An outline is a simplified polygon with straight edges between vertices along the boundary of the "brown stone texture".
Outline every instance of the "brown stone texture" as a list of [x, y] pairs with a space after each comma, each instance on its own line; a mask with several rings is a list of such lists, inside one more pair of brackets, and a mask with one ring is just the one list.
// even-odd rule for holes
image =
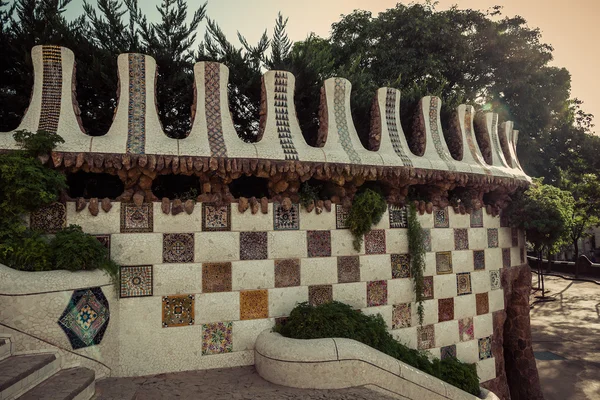
[[99, 208], [98, 199], [96, 198], [91, 198], [89, 201], [89, 203], [88, 210], [92, 216], [97, 216], [99, 212]]

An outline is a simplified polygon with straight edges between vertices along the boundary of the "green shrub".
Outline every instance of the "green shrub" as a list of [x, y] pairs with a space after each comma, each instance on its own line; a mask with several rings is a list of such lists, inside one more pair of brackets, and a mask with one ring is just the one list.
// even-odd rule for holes
[[30, 230], [26, 230], [20, 235], [11, 235], [0, 242], [0, 262], [12, 268], [27, 271], [43, 271], [52, 270], [52, 253], [49, 241], [38, 233]]
[[46, 131], [41, 130], [36, 133], [23, 130], [14, 132], [13, 137], [18, 145], [34, 157], [51, 152], [57, 144], [64, 143], [64, 139], [60, 136]]
[[425, 239], [423, 230], [417, 216], [416, 207], [412, 203], [408, 208], [408, 234], [410, 261], [410, 271], [413, 282], [413, 289], [416, 295], [417, 313], [419, 321], [419, 325], [422, 325], [424, 316], [423, 299], [424, 279], [423, 275], [425, 267], [425, 255], [426, 251], [424, 241]]
[[338, 302], [327, 303], [314, 307], [305, 302], [298, 305], [294, 308], [284, 323], [276, 325], [275, 331], [286, 337], [301, 339], [307, 339], [330, 338], [335, 337], [353, 339], [365, 344], [438, 378], [474, 395], [479, 395], [479, 380], [474, 365], [465, 364], [455, 359], [436, 360], [430, 361], [425, 353], [410, 348], [396, 341], [388, 331], [384, 319], [379, 315], [365, 315], [359, 310], [355, 310], [348, 305]]
[[301, 184], [299, 192], [300, 204], [306, 209], [312, 201], [316, 203], [319, 199], [319, 194], [323, 186], [319, 185], [313, 186], [307, 180]]
[[383, 214], [387, 208], [387, 204], [382, 194], [372, 189], [365, 189], [354, 196], [352, 205], [347, 218], [348, 227], [354, 238], [353, 245], [356, 251], [360, 250], [364, 235], [370, 232], [372, 225], [377, 224], [381, 219]]

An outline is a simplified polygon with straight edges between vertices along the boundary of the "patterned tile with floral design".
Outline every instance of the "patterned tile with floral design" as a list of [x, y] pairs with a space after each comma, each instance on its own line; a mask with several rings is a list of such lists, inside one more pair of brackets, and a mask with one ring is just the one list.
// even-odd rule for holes
[[230, 204], [220, 205], [208, 203], [202, 203], [202, 231], [231, 231], [231, 208]]
[[240, 319], [242, 320], [259, 319], [268, 318], [269, 314], [268, 294], [268, 290], [264, 289], [259, 290], [241, 291], [240, 294]]
[[240, 260], [256, 260], [267, 259], [268, 253], [268, 249], [267, 245], [268, 241], [267, 236], [267, 232], [240, 232]]
[[226, 353], [232, 352], [233, 348], [233, 339], [232, 330], [233, 326], [232, 322], [218, 322], [214, 323], [210, 323], [202, 325], [202, 355], [206, 355]]
[[202, 265], [202, 293], [224, 292], [228, 292], [232, 290], [232, 266], [230, 262], [225, 262], [221, 263], [206, 263]]
[[424, 350], [429, 349], [435, 347], [435, 343], [434, 326], [432, 325], [421, 326], [417, 327], [417, 334], [418, 350]]
[[497, 248], [499, 244], [498, 233], [498, 229], [496, 228], [489, 228], [487, 229], [488, 241], [488, 247], [491, 248]]
[[309, 304], [315, 306], [331, 302], [333, 301], [332, 285], [314, 285], [309, 287]]
[[455, 250], [466, 250], [469, 248], [468, 233], [468, 229], [464, 229], [460, 228], [462, 229], [454, 229], [454, 236]]
[[498, 270], [490, 270], [490, 280], [491, 290], [495, 290], [500, 289], [501, 285], [500, 276], [500, 271]]
[[465, 272], [463, 273], [458, 273], [456, 274], [457, 284], [457, 294], [458, 296], [470, 294], [472, 293], [471, 278], [471, 273], [469, 272]]
[[284, 208], [283, 204], [279, 203], [274, 203], [273, 208], [274, 226], [274, 230], [299, 230], [299, 204], [292, 204], [292, 206], [288, 211]]
[[48, 205], [40, 207], [37, 211], [32, 212], [30, 216], [30, 225], [31, 229], [41, 231], [45, 233], [55, 233], [64, 228], [67, 222], [66, 217], [66, 209], [64, 204], [56, 202]]
[[452, 265], [452, 256], [451, 252], [436, 252], [436, 271], [438, 275], [445, 274], [450, 274], [453, 272]]
[[387, 281], [383, 280], [378, 281], [372, 281], [367, 283], [367, 306], [369, 307], [385, 305], [387, 304]]
[[509, 248], [503, 248], [502, 251], [502, 260], [503, 268], [510, 268], [511, 266], [511, 249]]
[[163, 328], [170, 327], [176, 327], [194, 325], [194, 317], [195, 295], [174, 295], [172, 296], [163, 296], [162, 301], [162, 324]]
[[410, 278], [410, 254], [391, 254], [392, 277], [393, 279], [402, 278]]
[[492, 340], [491, 336], [487, 337], [481, 338], [478, 339], [479, 359], [482, 360], [487, 359], [492, 357], [492, 343], [491, 345]]
[[392, 329], [398, 329], [403, 328], [410, 327], [412, 324], [411, 303], [406, 303], [402, 304], [398, 304], [393, 306], [392, 315]]
[[485, 268], [485, 251], [483, 250], [474, 250], [473, 253], [474, 270], [484, 270]]
[[440, 351], [441, 359], [442, 360], [450, 358], [456, 358], [457, 354], [456, 349], [456, 344], [452, 345], [441, 347]]
[[132, 203], [121, 203], [121, 233], [138, 233], [153, 232], [153, 203], [144, 203], [139, 207]]
[[365, 250], [366, 254], [386, 254], [386, 243], [385, 230], [381, 229], [375, 229], [377, 230], [372, 230], [364, 236], [365, 246]]
[[459, 327], [459, 338], [461, 342], [469, 341], [474, 339], [474, 332], [473, 317], [467, 317], [465, 318], [459, 319], [458, 323]]
[[153, 294], [153, 267], [151, 264], [146, 266], [120, 266], [120, 298], [152, 296]]
[[194, 262], [194, 233], [163, 233], [163, 263], [189, 263]]
[[407, 207], [405, 206], [400, 207], [400, 206], [391, 205], [388, 207], [389, 213], [389, 218], [390, 228], [394, 229], [395, 228], [408, 228], [407, 215]]
[[359, 256], [338, 256], [337, 261], [338, 283], [360, 282], [360, 261]]
[[275, 269], [274, 275], [275, 283], [275, 288], [285, 287], [300, 286], [300, 259], [279, 259], [274, 261]]
[[348, 229], [347, 220], [349, 212], [349, 211], [350, 210], [342, 206], [341, 204], [336, 204], [336, 228], [339, 229]]
[[448, 209], [446, 206], [446, 208], [434, 210], [434, 228], [448, 228], [449, 226], [449, 216]]
[[438, 299], [438, 318], [439, 316], [438, 322], [450, 321], [454, 319], [454, 298], [447, 298], [443, 299]]
[[308, 257], [331, 257], [331, 232], [328, 230], [319, 230], [317, 231], [307, 231], [307, 251]]
[[433, 276], [427, 276], [423, 278], [423, 299], [426, 300], [433, 299], [434, 297], [434, 291]]
[[483, 209], [479, 209], [477, 210], [473, 210], [470, 215], [470, 227], [473, 228], [479, 228], [483, 227]]

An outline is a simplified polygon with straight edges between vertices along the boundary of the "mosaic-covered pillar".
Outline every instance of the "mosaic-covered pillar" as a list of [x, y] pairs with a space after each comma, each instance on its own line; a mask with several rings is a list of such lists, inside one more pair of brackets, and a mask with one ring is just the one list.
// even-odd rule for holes
[[485, 126], [490, 139], [492, 163], [494, 175], [514, 177], [515, 174], [512, 172], [504, 155], [501, 148], [498, 131], [498, 114], [489, 112], [485, 114]]
[[257, 158], [256, 150], [253, 144], [243, 142], [239, 137], [235, 129], [229, 108], [228, 97], [228, 84], [229, 70], [224, 64], [212, 62], [199, 62], [194, 65], [195, 93], [195, 112], [193, 116], [192, 128], [188, 137], [179, 141], [179, 156], [195, 156], [241, 158]]
[[351, 83], [343, 78], [336, 77], [327, 79], [324, 83], [324, 99], [322, 95], [319, 141], [329, 163], [344, 163], [364, 165], [384, 165], [381, 156], [364, 148], [359, 138], [352, 120], [350, 103]]
[[516, 145], [513, 141], [514, 133], [514, 125], [512, 121], [505, 121], [500, 127], [500, 135], [501, 143], [504, 142], [503, 148], [504, 150], [504, 146], [510, 157], [507, 159], [514, 174], [520, 179], [527, 180], [528, 178], [520, 166], [516, 153]]
[[258, 157], [268, 159], [303, 161], [324, 162], [326, 157], [322, 149], [309, 146], [306, 142], [301, 132], [295, 108], [294, 101], [295, 78], [292, 73], [285, 71], [269, 71], [263, 75], [262, 81], [263, 87], [261, 106], [261, 114], [260, 139], [255, 145], [257, 149]]
[[474, 107], [462, 104], [458, 106], [457, 111], [458, 123], [460, 128], [463, 150], [463, 162], [469, 165], [473, 173], [491, 175], [491, 171], [488, 165], [486, 164], [476, 140], [474, 132], [473, 117], [475, 113]]

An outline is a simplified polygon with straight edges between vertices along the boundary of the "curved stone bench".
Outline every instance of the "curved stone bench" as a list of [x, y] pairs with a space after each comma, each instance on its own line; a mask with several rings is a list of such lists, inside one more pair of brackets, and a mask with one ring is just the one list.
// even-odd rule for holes
[[[350, 339], [336, 338], [303, 340], [287, 338], [273, 332], [269, 329], [262, 332], [258, 337], [255, 344], [255, 366], [261, 377], [273, 383], [289, 387], [319, 389], [338, 389], [362, 386], [399, 398], [435, 400], [439, 399], [474, 400], [478, 398], [400, 361], [359, 342]], [[482, 388], [480, 398], [491, 400], [498, 400], [497, 396]]]

